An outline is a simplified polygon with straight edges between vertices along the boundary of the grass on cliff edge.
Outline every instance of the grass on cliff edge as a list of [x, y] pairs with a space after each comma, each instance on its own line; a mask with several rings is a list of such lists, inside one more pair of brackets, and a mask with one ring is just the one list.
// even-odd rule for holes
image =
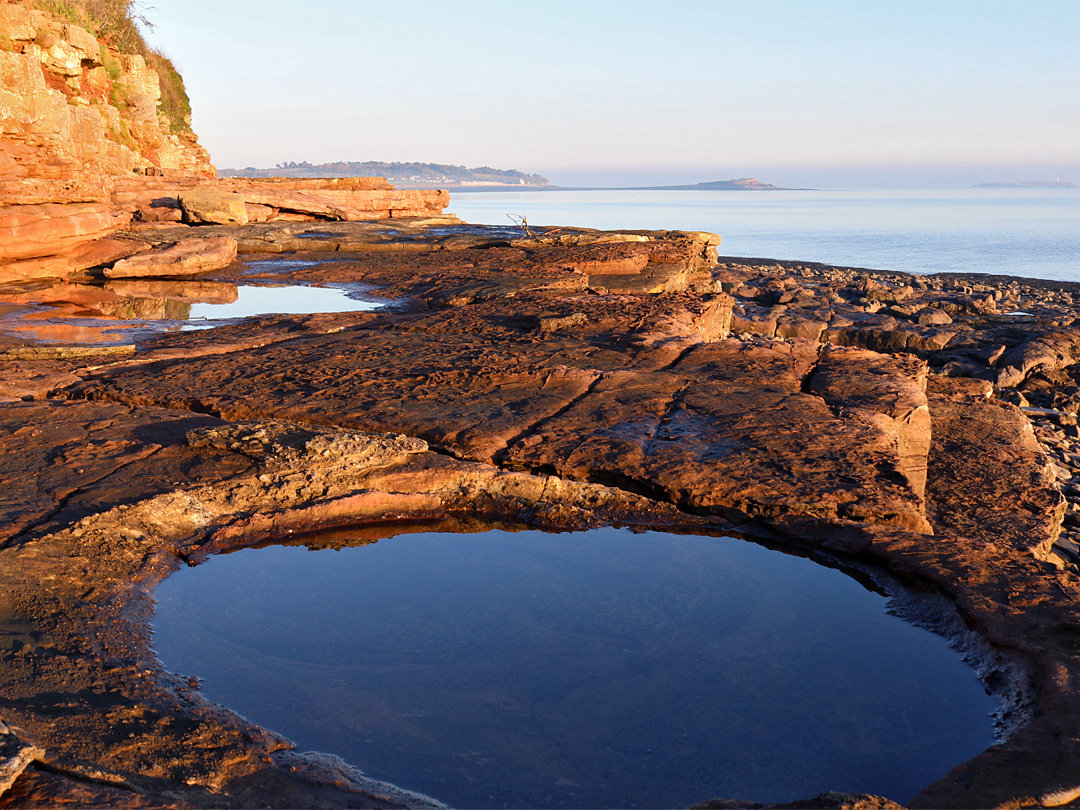
[[141, 55], [159, 76], [161, 92], [160, 110], [168, 117], [173, 132], [191, 132], [191, 113], [190, 102], [182, 78], [172, 62], [165, 54], [148, 46], [138, 25], [152, 29], [152, 24], [142, 13], [144, 7], [135, 0], [31, 0], [34, 6], [50, 13], [59, 19], [79, 25], [87, 29], [112, 50], [122, 53]]

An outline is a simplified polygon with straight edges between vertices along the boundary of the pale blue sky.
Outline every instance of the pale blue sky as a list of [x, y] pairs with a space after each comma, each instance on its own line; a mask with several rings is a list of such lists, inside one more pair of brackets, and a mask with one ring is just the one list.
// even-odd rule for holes
[[560, 185], [682, 183], [751, 175], [780, 185], [965, 185], [981, 181], [1056, 178], [1080, 181], [1080, 2], [886, 2], [676, 2], [574, 0], [141, 0], [155, 26], [149, 38], [173, 58], [185, 77], [194, 110], [194, 126], [218, 167], [271, 166], [283, 161], [394, 160], [484, 165], [541, 173]]

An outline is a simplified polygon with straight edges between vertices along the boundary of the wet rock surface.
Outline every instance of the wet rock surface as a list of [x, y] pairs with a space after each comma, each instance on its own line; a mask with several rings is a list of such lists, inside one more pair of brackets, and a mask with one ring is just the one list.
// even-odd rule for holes
[[[400, 520], [463, 528], [487, 520], [567, 529], [611, 523], [748, 534], [863, 560], [952, 599], [961, 618], [1010, 664], [983, 674], [1007, 699], [1007, 739], [925, 789], [912, 807], [1064, 806], [1080, 797], [1080, 536], [1079, 331], [1071, 286], [1006, 279], [909, 276], [806, 264], [716, 260], [716, 238], [694, 233], [521, 232], [415, 219], [392, 223], [284, 223], [144, 229], [138, 238], [150, 247], [190, 238], [234, 238], [240, 259], [191, 281], [85, 282], [74, 296], [44, 286], [8, 288], [9, 327], [29, 299], [62, 301], [73, 313], [122, 309], [121, 300], [180, 300], [219, 295], [243, 279], [292, 284], [364, 283], [395, 305], [376, 312], [264, 316], [204, 331], [141, 334], [118, 346], [86, 346], [73, 339], [46, 344], [10, 328], [0, 344], [0, 505], [5, 517], [0, 541], [0, 719], [13, 774], [0, 805], [199, 806], [423, 806], [427, 800], [370, 781], [337, 759], [295, 753], [282, 739], [200, 699], [197, 685], [163, 671], [148, 646], [153, 586], [178, 566], [230, 548], [316, 532], [384, 535]], [[801, 803], [759, 805], [717, 800], [701, 806], [890, 807], [885, 799], [831, 794]]]

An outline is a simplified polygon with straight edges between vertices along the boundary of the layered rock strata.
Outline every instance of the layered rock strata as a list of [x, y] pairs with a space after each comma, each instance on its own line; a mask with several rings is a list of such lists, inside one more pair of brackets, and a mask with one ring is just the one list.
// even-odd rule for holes
[[188, 129], [177, 131], [158, 106], [162, 94], [158, 75], [141, 56], [114, 52], [86, 29], [20, 3], [5, 0], [0, 3], [0, 278], [62, 277], [120, 256], [104, 253], [92, 244], [129, 222], [131, 216], [117, 209], [108, 198], [114, 179], [135, 173], [214, 177], [208, 156]]
[[[3, 462], [0, 612], [9, 643], [0, 648], [5, 684], [0, 710], [23, 762], [0, 807], [66, 801], [133, 806], [403, 806], [427, 801], [370, 782], [343, 763], [290, 751], [288, 742], [200, 699], [196, 686], [161, 670], [148, 645], [152, 586], [176, 566], [233, 547], [321, 532], [309, 542], [346, 543], [392, 535], [382, 524], [404, 520], [465, 529], [484, 519], [560, 528], [616, 523], [721, 533], [737, 531], [881, 565], [912, 584], [950, 596], [962, 620], [1000, 652], [999, 670], [982, 673], [1005, 688], [1007, 739], [931, 785], [911, 803], [919, 807], [1066, 806], [1080, 796], [1079, 698], [1080, 572], [1061, 533], [1077, 509], [1066, 432], [1076, 417], [1073, 290], [1013, 280], [924, 279], [818, 266], [715, 262], [716, 239], [704, 234], [567, 231], [524, 238], [499, 228], [270, 223], [142, 232], [146, 244], [173, 244], [179, 233], [231, 238], [250, 255], [198, 282], [115, 281], [106, 290], [68, 284], [85, 307], [122, 310], [123, 295], [224, 296], [241, 279], [294, 283], [362, 283], [400, 304], [386, 311], [264, 317], [207, 331], [166, 334], [122, 347], [38, 346], [27, 339], [3, 338], [0, 452]], [[830, 796], [813, 806], [891, 807], [884, 798]], [[316, 250], [267, 263], [266, 256], [301, 246]]]
[[133, 174], [169, 174], [186, 177], [215, 176], [207, 154], [189, 130], [176, 131], [158, 105], [162, 96], [159, 76], [140, 55], [115, 52], [81, 26], [11, 0], [0, 1], [0, 30], [4, 37], [0, 51], [0, 179], [5, 185], [16, 180], [53, 181], [50, 197], [101, 194], [100, 178]]

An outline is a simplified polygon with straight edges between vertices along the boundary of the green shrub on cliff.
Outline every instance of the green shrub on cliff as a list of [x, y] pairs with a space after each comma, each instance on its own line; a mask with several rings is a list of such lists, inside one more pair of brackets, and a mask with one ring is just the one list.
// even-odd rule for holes
[[149, 49], [138, 27], [139, 22], [147, 27], [152, 27], [144, 15], [139, 11], [140, 5], [133, 0], [76, 0], [84, 5], [91, 19], [97, 26], [97, 35], [110, 46], [123, 53], [136, 53], [145, 54]]
[[190, 131], [191, 121], [191, 110], [190, 101], [182, 77], [168, 57], [159, 51], [150, 51], [146, 58], [149, 65], [159, 74], [161, 93], [160, 107], [169, 119], [173, 131]]
[[35, 0], [35, 6], [49, 12], [55, 17], [68, 22], [88, 27], [85, 13], [75, 0]]
[[[135, 0], [33, 0], [35, 6], [49, 12], [55, 17], [84, 27], [96, 36], [107, 48], [103, 48], [103, 62], [111, 78], [115, 81], [120, 76], [120, 65], [112, 55], [104, 53], [107, 49], [122, 53], [141, 55], [150, 67], [158, 73], [161, 91], [160, 109], [167, 117], [174, 132], [190, 132], [190, 103], [182, 78], [170, 59], [163, 53], [148, 46], [139, 27], [152, 28], [152, 24], [141, 11], [147, 8]], [[118, 105], [123, 103], [123, 92], [114, 90], [109, 101]]]
[[123, 70], [122, 66], [110, 50], [102, 44], [100, 47], [100, 59], [103, 67], [110, 79], [115, 82], [119, 79], [122, 74]]

